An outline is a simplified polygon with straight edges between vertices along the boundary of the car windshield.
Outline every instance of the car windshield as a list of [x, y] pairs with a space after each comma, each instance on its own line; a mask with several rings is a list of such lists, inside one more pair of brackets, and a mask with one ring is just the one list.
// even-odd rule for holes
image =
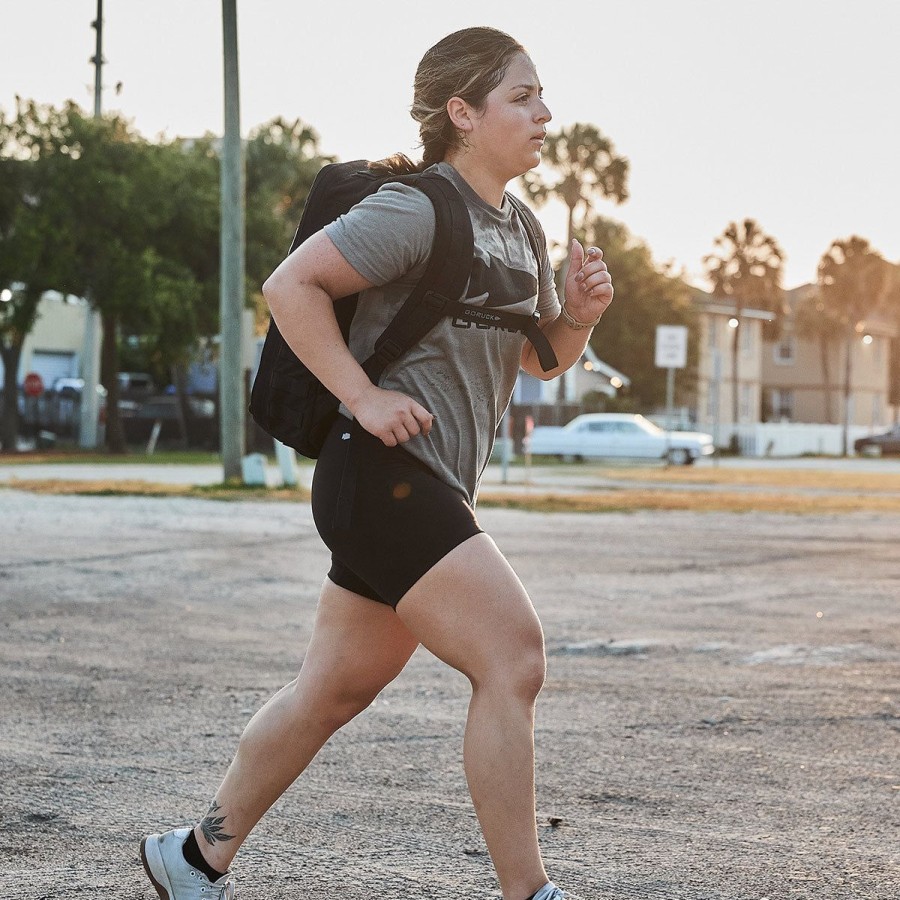
[[639, 425], [647, 431], [656, 434], [665, 434], [664, 430], [652, 422], [641, 415], [637, 415], [635, 420]]

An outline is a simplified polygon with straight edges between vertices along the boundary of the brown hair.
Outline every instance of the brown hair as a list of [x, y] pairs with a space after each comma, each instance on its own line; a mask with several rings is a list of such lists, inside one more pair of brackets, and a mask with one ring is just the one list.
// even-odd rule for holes
[[476, 109], [481, 109], [488, 94], [502, 82], [511, 59], [518, 53], [526, 53], [525, 48], [506, 33], [489, 27], [474, 27], [455, 32], [444, 38], [426, 52], [418, 66], [414, 82], [414, 97], [410, 115], [418, 122], [423, 156], [421, 163], [415, 164], [401, 152], [370, 165], [373, 170], [387, 174], [405, 174], [421, 171], [444, 158], [448, 150], [462, 145], [464, 140], [449, 118], [446, 107], [450, 98], [459, 97]]

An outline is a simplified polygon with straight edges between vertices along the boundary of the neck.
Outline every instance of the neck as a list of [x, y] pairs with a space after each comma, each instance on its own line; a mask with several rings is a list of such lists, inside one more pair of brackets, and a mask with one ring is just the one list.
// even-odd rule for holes
[[466, 153], [451, 153], [447, 154], [444, 161], [453, 166], [476, 193], [487, 203], [498, 209], [501, 208], [505, 189], [508, 179], [491, 171], [473, 159], [471, 155]]

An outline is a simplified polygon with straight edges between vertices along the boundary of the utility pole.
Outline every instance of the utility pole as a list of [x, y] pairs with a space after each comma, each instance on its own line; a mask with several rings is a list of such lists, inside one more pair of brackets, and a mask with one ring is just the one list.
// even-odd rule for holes
[[[80, 410], [79, 445], [83, 448], [95, 448], [98, 443], [98, 431], [99, 409], [98, 390], [100, 370], [100, 349], [102, 326], [100, 314], [89, 301], [86, 313], [83, 341], [81, 370], [83, 381]], [[103, 25], [102, 0], [97, 0], [97, 14], [92, 26], [96, 31], [96, 45], [95, 54], [90, 61], [95, 66], [94, 109], [94, 119], [102, 118], [102, 33]]]
[[241, 477], [241, 463], [245, 447], [245, 393], [242, 366], [242, 325], [244, 301], [244, 186], [243, 155], [240, 128], [239, 83], [236, 0], [222, 0], [224, 52], [224, 136], [221, 159], [220, 195], [221, 213], [220, 255], [221, 261], [220, 294], [221, 335], [219, 369], [220, 446], [225, 479]]

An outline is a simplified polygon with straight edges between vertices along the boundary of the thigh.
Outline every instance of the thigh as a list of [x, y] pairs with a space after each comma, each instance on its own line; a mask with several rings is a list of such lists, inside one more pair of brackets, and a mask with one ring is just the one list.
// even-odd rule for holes
[[317, 700], [326, 702], [357, 699], [363, 702], [375, 696], [400, 673], [419, 643], [391, 608], [326, 581], [321, 594], [311, 637], [297, 681], [297, 688], [311, 690]]
[[469, 539], [447, 554], [402, 597], [397, 606], [397, 613], [411, 633], [429, 650], [444, 661], [476, 681], [492, 671], [512, 672], [543, 657], [543, 636], [538, 616], [521, 582], [508, 562], [487, 534], [482, 533]]

